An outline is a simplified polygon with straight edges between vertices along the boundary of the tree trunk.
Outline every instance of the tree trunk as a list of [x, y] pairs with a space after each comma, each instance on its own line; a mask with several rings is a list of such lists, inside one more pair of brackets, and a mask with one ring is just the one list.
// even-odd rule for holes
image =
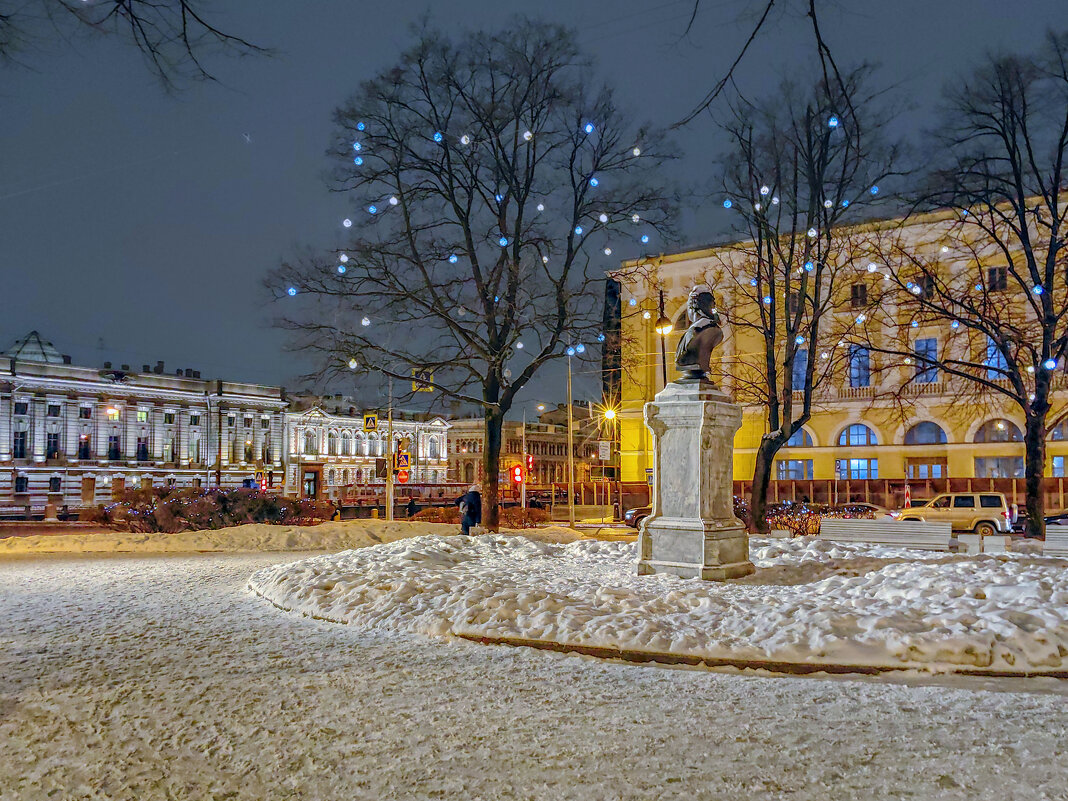
[[756, 452], [755, 467], [750, 499], [750, 531], [755, 534], [767, 535], [769, 527], [766, 518], [767, 497], [770, 483], [774, 458], [780, 447], [774, 439], [764, 438]]
[[485, 447], [483, 459], [484, 473], [482, 491], [483, 507], [482, 524], [487, 530], [495, 532], [499, 531], [499, 487], [500, 457], [502, 445], [503, 414], [496, 408], [487, 408], [485, 412]]
[[1026, 530], [1030, 536], [1045, 536], [1044, 509], [1044, 496], [1042, 490], [1042, 481], [1045, 464], [1045, 445], [1046, 429], [1044, 415], [1026, 418], [1024, 435], [1025, 447], [1025, 504]]

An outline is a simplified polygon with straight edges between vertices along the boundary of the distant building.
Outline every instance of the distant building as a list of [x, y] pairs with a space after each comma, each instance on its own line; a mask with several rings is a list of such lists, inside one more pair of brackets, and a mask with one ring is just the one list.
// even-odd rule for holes
[[[339, 499], [364, 493], [368, 489], [381, 490], [385, 478], [375, 476], [376, 459], [387, 457], [390, 451], [388, 441], [389, 424], [385, 410], [377, 413], [376, 430], [364, 431], [364, 413], [374, 411], [361, 408], [356, 399], [340, 395], [297, 394], [289, 398], [290, 408], [286, 415], [286, 493], [295, 494], [300, 486], [301, 494], [313, 497]], [[406, 443], [405, 451], [410, 457], [408, 484], [444, 484], [447, 480], [450, 424], [440, 416], [394, 410], [392, 427], [395, 450]]]
[[34, 330], [0, 355], [0, 510], [42, 510], [46, 503], [77, 508], [105, 502], [127, 488], [157, 485], [239, 487], [262, 471], [264, 483], [278, 487], [282, 480], [284, 402], [280, 388], [200, 378], [199, 370], [181, 369], [167, 375], [162, 361], [133, 370], [129, 365], [93, 367], [76, 366]]
[[[566, 403], [540, 413], [537, 422], [526, 422], [526, 453], [532, 457], [533, 468], [527, 482], [534, 487], [567, 482], [567, 410]], [[480, 417], [452, 421], [449, 461], [450, 474], [455, 480], [470, 483], [484, 480], [483, 456], [485, 449], [485, 422]], [[574, 426], [573, 441], [575, 453], [575, 482], [587, 482], [600, 477], [601, 464], [598, 458], [598, 435], [596, 423], [590, 417], [590, 407], [576, 404], [572, 414]], [[502, 433], [501, 481], [506, 480], [510, 467], [523, 464], [523, 421], [505, 421]]]

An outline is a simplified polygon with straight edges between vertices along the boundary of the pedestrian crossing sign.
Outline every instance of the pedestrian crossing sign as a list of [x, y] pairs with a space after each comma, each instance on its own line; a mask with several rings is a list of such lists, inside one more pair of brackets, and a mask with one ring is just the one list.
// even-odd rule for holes
[[378, 417], [376, 413], [372, 413], [368, 414], [364, 414], [363, 419], [364, 422], [363, 427], [364, 432], [370, 432], [377, 431], [378, 425], [377, 421]]

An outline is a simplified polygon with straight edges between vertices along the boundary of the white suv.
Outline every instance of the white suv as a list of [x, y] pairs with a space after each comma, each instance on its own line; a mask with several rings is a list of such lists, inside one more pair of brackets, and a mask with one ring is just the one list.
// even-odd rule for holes
[[894, 511], [890, 515], [899, 520], [938, 522], [950, 522], [954, 531], [973, 532], [985, 536], [1011, 533], [1016, 515], [1003, 493], [983, 492], [948, 493], [937, 496], [923, 505]]

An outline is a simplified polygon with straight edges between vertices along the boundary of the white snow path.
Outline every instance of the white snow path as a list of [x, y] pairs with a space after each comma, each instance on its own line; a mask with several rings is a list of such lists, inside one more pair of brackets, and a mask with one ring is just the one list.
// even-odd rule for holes
[[723, 799], [1068, 799], [1068, 684], [1051, 681], [958, 681], [959, 685], [747, 676], [631, 665], [342, 626], [281, 612], [244, 588], [253, 571], [295, 558], [278, 554], [143, 558], [42, 558], [0, 561], [0, 792], [2, 801], [162, 799]]
[[475, 537], [421, 536], [263, 569], [251, 577], [250, 587], [281, 607], [339, 622], [415, 633], [517, 639], [718, 659], [917, 668], [1062, 671], [1068, 668], [1068, 560], [1010, 554], [969, 557], [807, 538], [784, 540], [753, 539], [751, 553], [759, 573], [739, 581], [719, 583], [662, 575], [636, 576], [637, 544], [586, 540], [563, 544], [487, 535]]

